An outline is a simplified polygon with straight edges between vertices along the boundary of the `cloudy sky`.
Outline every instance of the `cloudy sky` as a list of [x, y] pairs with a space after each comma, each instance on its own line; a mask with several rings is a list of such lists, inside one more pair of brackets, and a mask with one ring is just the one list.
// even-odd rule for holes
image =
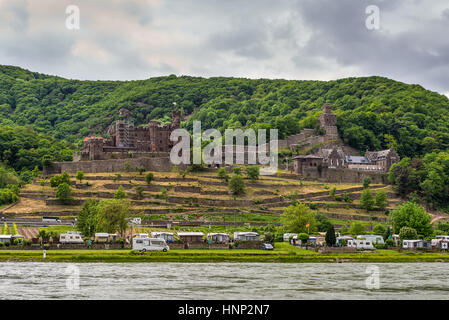
[[[143, 79], [160, 75], [231, 76], [238, 77], [328, 80], [352, 76], [381, 75], [401, 81], [420, 84], [429, 89], [449, 95], [449, 0], [201, 0], [0, 0], [0, 64], [15, 65], [39, 72], [77, 79], [101, 79], [122, 80]], [[66, 10], [69, 5], [78, 6], [80, 14], [80, 29], [67, 29], [67, 22], [73, 27], [72, 11], [67, 15]], [[366, 28], [375, 21], [372, 11], [366, 12], [368, 5], [379, 7], [379, 29]]]

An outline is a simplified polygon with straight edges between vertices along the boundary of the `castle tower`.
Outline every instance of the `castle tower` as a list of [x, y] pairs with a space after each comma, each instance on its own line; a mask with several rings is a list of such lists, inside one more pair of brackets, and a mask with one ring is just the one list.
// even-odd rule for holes
[[318, 118], [318, 119], [320, 126], [324, 131], [326, 136], [328, 136], [332, 138], [338, 138], [338, 130], [336, 125], [337, 123], [337, 116], [332, 112], [332, 108], [331, 106], [327, 104], [323, 106], [322, 113]]

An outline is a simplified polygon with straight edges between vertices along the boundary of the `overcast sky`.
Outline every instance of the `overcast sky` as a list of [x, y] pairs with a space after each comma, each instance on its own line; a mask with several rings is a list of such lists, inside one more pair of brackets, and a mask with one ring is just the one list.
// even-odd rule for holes
[[[420, 84], [426, 88], [449, 95], [449, 0], [182, 0], [0, 0], [0, 64], [14, 65], [43, 73], [78, 79], [100, 79], [123, 80], [144, 79], [161, 75], [228, 76], [254, 78], [273, 78], [327, 80], [353, 76], [379, 75], [406, 82]], [[66, 28], [66, 7], [74, 4], [80, 9], [80, 30]], [[366, 27], [366, 20], [372, 16], [366, 13], [366, 7], [376, 5], [380, 11], [379, 30], [371, 30]]]

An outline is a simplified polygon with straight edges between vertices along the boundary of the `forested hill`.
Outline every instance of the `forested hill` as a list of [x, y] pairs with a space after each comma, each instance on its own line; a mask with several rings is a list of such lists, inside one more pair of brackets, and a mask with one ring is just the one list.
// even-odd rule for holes
[[427, 90], [417, 85], [410, 85], [380, 77], [349, 78], [333, 81], [304, 81], [228, 78], [208, 78], [167, 76], [138, 81], [87, 81], [71, 80], [31, 72], [17, 67], [0, 66], [0, 119], [2, 126], [6, 125], [10, 127], [30, 125], [38, 132], [79, 145], [82, 137], [92, 133], [101, 133], [118, 115], [118, 110], [123, 107], [131, 110], [137, 125], [146, 123], [151, 119], [169, 120], [170, 113], [176, 101], [176, 108], [181, 108], [184, 114], [192, 116], [183, 125], [189, 128], [193, 120], [201, 120], [203, 128], [279, 128], [281, 138], [298, 132], [303, 127], [313, 127], [317, 125], [317, 117], [324, 103], [330, 103], [339, 117], [338, 124], [340, 133], [347, 143], [361, 150], [375, 150], [395, 145], [401, 156], [420, 156], [428, 152], [449, 149], [449, 100], [445, 96]]

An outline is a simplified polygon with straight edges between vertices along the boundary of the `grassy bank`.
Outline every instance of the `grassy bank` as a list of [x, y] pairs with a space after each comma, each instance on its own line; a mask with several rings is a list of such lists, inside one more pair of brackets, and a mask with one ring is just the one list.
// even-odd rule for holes
[[29, 261], [70, 262], [199, 262], [270, 262], [301, 263], [324, 262], [435, 262], [449, 262], [449, 253], [398, 252], [391, 250], [378, 250], [377, 252], [343, 253], [323, 254], [295, 248], [289, 249], [277, 248], [272, 251], [237, 249], [211, 249], [171, 250], [167, 253], [157, 252], [137, 253], [127, 249], [117, 250], [48, 250], [45, 260], [41, 250], [0, 250], [0, 261]]

